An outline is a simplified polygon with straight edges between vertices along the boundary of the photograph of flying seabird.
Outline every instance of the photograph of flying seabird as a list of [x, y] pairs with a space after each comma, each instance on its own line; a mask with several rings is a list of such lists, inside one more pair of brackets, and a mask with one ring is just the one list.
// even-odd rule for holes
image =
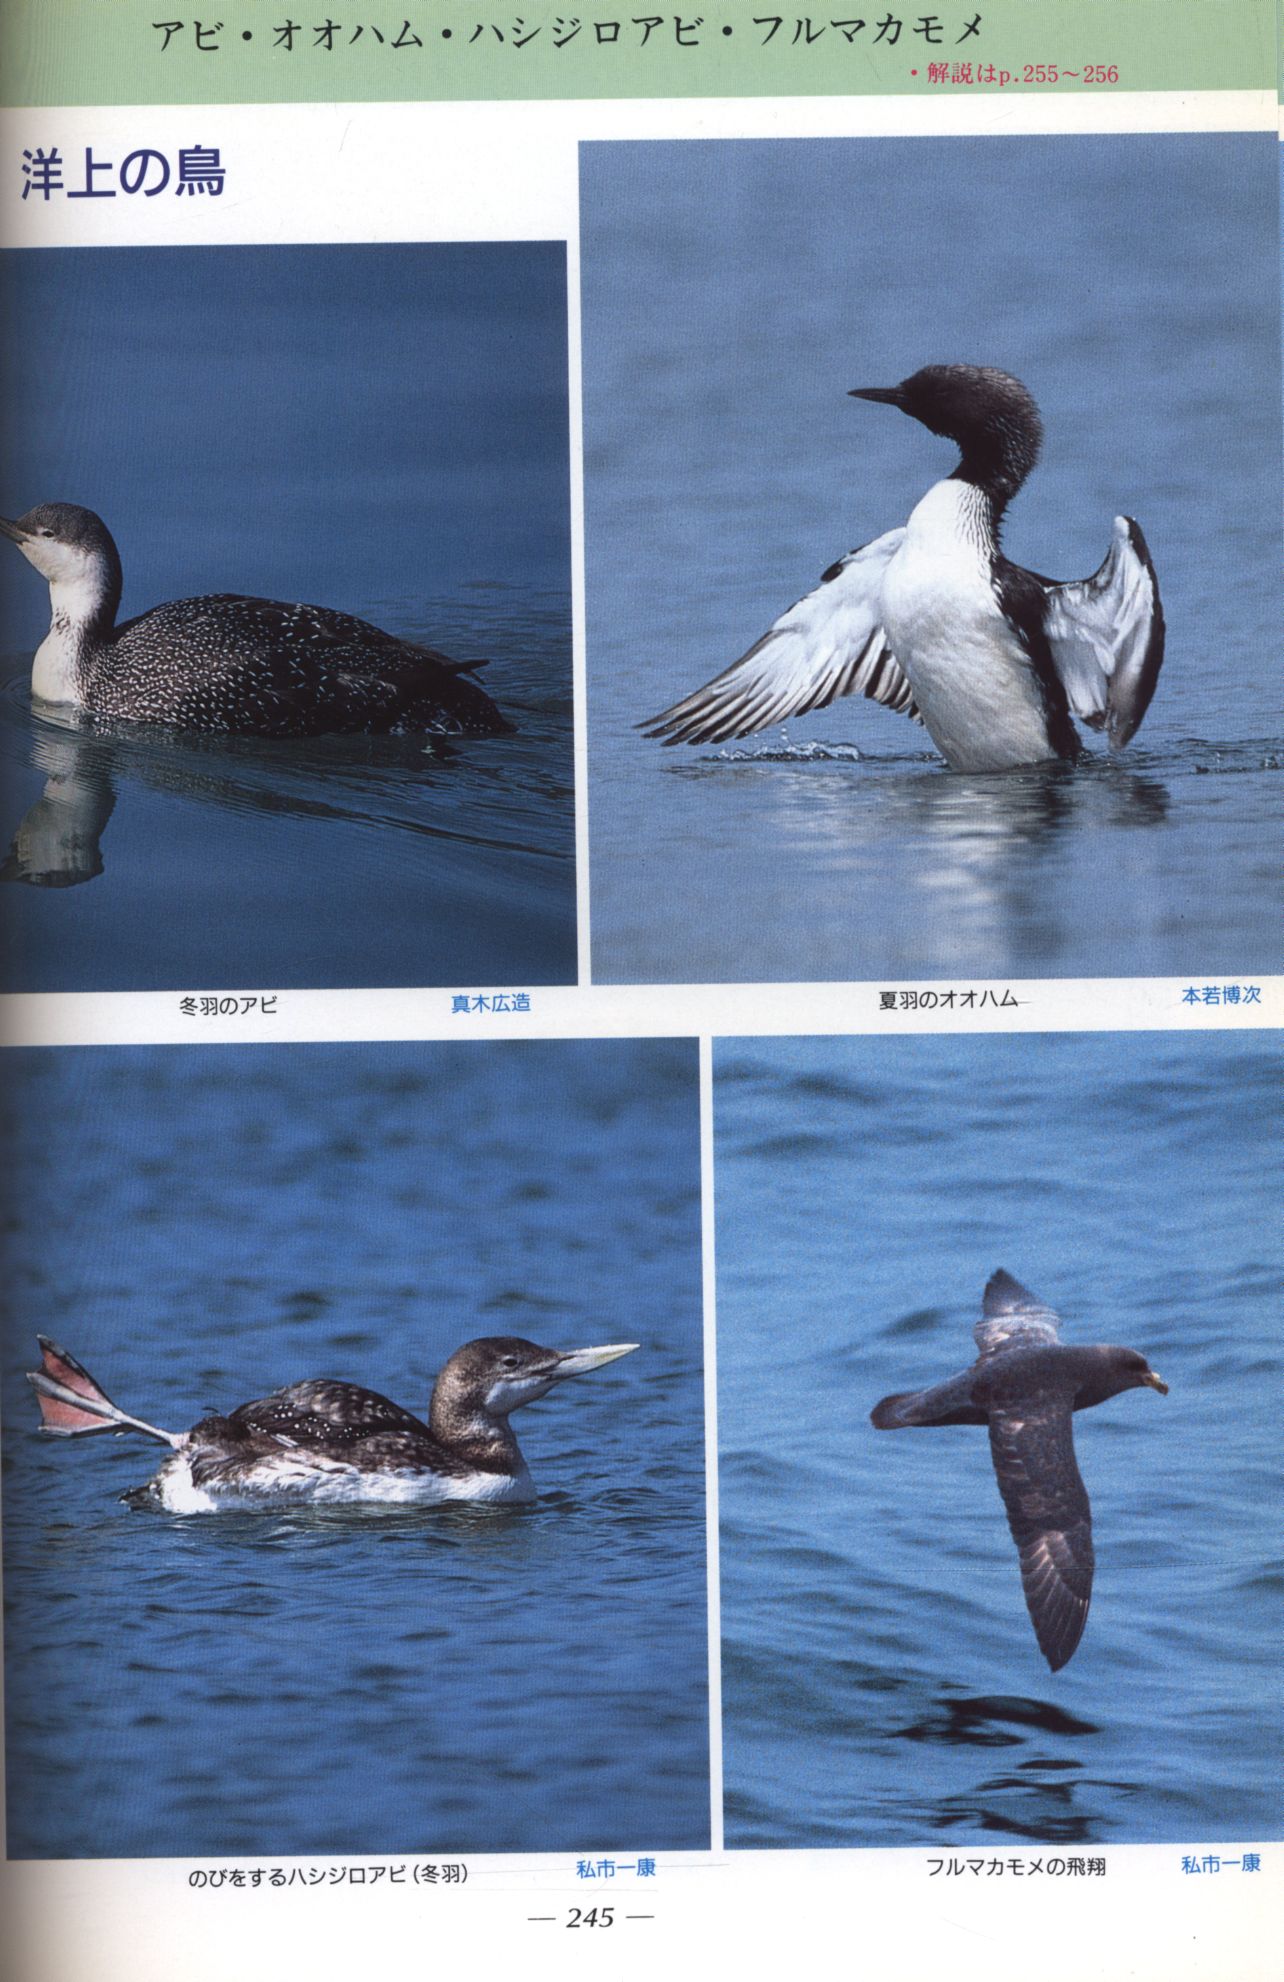
[[986, 1282], [982, 1318], [973, 1331], [981, 1356], [971, 1369], [922, 1391], [894, 1393], [877, 1403], [870, 1418], [877, 1429], [970, 1424], [987, 1425], [995, 1472], [1020, 1560], [1023, 1589], [1039, 1646], [1054, 1672], [1066, 1664], [1077, 1647], [1087, 1620], [1094, 1568], [1091, 1507], [1075, 1458], [1072, 1414], [1142, 1385], [1167, 1395], [1167, 1387], [1137, 1351], [1113, 1346], [1071, 1347], [1059, 1343], [1060, 1322], [1055, 1313], [1003, 1269]]
[[665, 1852], [710, 1848], [709, 1673], [698, 1054], [693, 1040], [10, 1049], [3, 1403], [7, 1851], [12, 1859], [197, 1858], [582, 1852], [590, 1839]]
[[1281, 459], [1277, 165], [1266, 133], [588, 142], [580, 150], [586, 634], [593, 978], [613, 982], [766, 982], [1140, 975], [1235, 974], [1284, 968], [1284, 872], [1264, 859], [1284, 767], [1284, 695], [1276, 669]]
[[[24, 384], [7, 411], [0, 483], [0, 602], [8, 690], [0, 704], [0, 875], [6, 886], [0, 989], [12, 992], [570, 984], [578, 977], [575, 868], [568, 333], [565, 243], [548, 241], [18, 249], [2, 257], [6, 309], [0, 344]], [[49, 350], [49, 324], [58, 324], [56, 362], [31, 367], [25, 354]]]
[[[1025, 1838], [1057, 1846], [1273, 1837], [1278, 1827], [1276, 1758], [1260, 1738], [1276, 1707], [1279, 1634], [1277, 1397], [1284, 1378], [1284, 1241], [1278, 1205], [1284, 1064], [1271, 1034], [1222, 1031], [733, 1038], [713, 1047], [720, 1614], [725, 1838], [731, 1850], [972, 1846]], [[976, 1361], [949, 1351], [975, 1322]]]

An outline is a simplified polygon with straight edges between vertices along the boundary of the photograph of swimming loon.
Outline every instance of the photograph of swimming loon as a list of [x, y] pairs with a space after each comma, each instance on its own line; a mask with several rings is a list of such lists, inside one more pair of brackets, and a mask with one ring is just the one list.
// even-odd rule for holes
[[1257, 1733], [1272, 1709], [1279, 1601], [1274, 1509], [1284, 1256], [1276, 1198], [1283, 1082], [1277, 1045], [1266, 1034], [1033, 1034], [719, 1040], [714, 1049], [722, 1713], [727, 1847], [978, 1845], [1003, 1837], [1059, 1845], [1175, 1842], [1192, 1831], [1246, 1841], [1275, 1834], [1275, 1769]]
[[9, 255], [4, 340], [14, 361], [58, 324], [57, 360], [30, 378], [0, 448], [0, 532], [43, 581], [6, 548], [0, 566], [6, 662], [1, 761], [11, 844], [0, 875], [11, 882], [0, 981], [13, 989], [574, 981], [576, 975], [569, 522], [569, 419], [565, 252], [561, 242], [376, 246], [60, 251]]
[[1075, 137], [598, 143], [581, 147], [587, 636], [594, 977], [604, 981], [829, 980], [880, 976], [1181, 974], [1202, 957], [1279, 969], [1281, 885], [1261, 860], [1262, 831], [1277, 814], [1284, 725], [1272, 633], [1280, 552], [1279, 286], [1273, 275], [1278, 170], [1261, 134], [1105, 135]]
[[[710, 1794], [698, 1058], [693, 1040], [14, 1051], [3, 1372], [8, 1851], [27, 1858], [708, 1849]], [[56, 1154], [39, 1121], [61, 1124]]]
[[351, 1381], [315, 1379], [289, 1384], [261, 1399], [206, 1418], [184, 1432], [164, 1431], [117, 1407], [78, 1360], [48, 1337], [38, 1337], [43, 1367], [27, 1374], [39, 1401], [43, 1431], [62, 1437], [133, 1431], [169, 1446], [172, 1454], [148, 1482], [121, 1495], [127, 1505], [184, 1514], [209, 1513], [273, 1504], [436, 1503], [455, 1500], [524, 1503], [536, 1499], [535, 1485], [508, 1421], [513, 1410], [538, 1399], [568, 1377], [592, 1371], [637, 1349], [636, 1343], [559, 1352], [510, 1336], [479, 1338], [453, 1352], [435, 1382], [426, 1418]]

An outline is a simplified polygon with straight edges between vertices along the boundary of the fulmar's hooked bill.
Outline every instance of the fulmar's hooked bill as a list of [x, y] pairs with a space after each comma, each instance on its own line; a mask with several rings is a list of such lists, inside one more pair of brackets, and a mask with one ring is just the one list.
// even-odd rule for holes
[[870, 1420], [879, 1429], [958, 1424], [988, 1424], [994, 1468], [1020, 1558], [1024, 1594], [1040, 1647], [1054, 1672], [1066, 1664], [1079, 1644], [1089, 1608], [1094, 1566], [1090, 1504], [1075, 1459], [1071, 1415], [1131, 1388], [1145, 1386], [1167, 1395], [1167, 1388], [1138, 1351], [1116, 1346], [1065, 1347], [1059, 1343], [1059, 1316], [1002, 1269], [987, 1282], [982, 1318], [973, 1331], [980, 1353], [973, 1367], [929, 1389], [886, 1396], [874, 1409]]

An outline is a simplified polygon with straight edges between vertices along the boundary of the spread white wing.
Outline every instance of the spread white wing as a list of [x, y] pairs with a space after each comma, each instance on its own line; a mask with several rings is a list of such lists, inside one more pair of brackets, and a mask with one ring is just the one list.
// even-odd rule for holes
[[881, 625], [881, 586], [886, 567], [904, 539], [905, 531], [899, 528], [848, 554], [825, 573], [818, 587], [783, 613], [745, 655], [715, 678], [640, 727], [667, 744], [717, 742], [753, 733], [857, 693], [921, 722], [908, 681], [892, 655]]
[[1131, 518], [1117, 517], [1109, 553], [1097, 573], [1086, 580], [1057, 584], [1045, 580], [1045, 629], [1056, 669], [1066, 690], [1071, 710], [1091, 727], [1106, 729], [1111, 747], [1121, 749], [1138, 729], [1154, 692], [1164, 653], [1164, 620], [1154, 568], [1141, 530]]

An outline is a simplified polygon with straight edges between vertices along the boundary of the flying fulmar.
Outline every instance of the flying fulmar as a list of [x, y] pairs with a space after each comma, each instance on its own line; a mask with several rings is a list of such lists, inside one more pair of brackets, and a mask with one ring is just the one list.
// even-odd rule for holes
[[990, 1278], [983, 1297], [983, 1318], [972, 1330], [980, 1353], [973, 1367], [926, 1390], [888, 1395], [871, 1412], [872, 1425], [880, 1429], [959, 1424], [988, 1424], [995, 1472], [1019, 1553], [1025, 1598], [1041, 1650], [1054, 1671], [1068, 1663], [1080, 1640], [1089, 1608], [1094, 1565], [1090, 1503], [1075, 1461], [1072, 1412], [1097, 1405], [1129, 1388], [1145, 1386], [1167, 1395], [1167, 1388], [1139, 1352], [1116, 1346], [1065, 1347], [1059, 1343], [1059, 1316], [1002, 1269]]

